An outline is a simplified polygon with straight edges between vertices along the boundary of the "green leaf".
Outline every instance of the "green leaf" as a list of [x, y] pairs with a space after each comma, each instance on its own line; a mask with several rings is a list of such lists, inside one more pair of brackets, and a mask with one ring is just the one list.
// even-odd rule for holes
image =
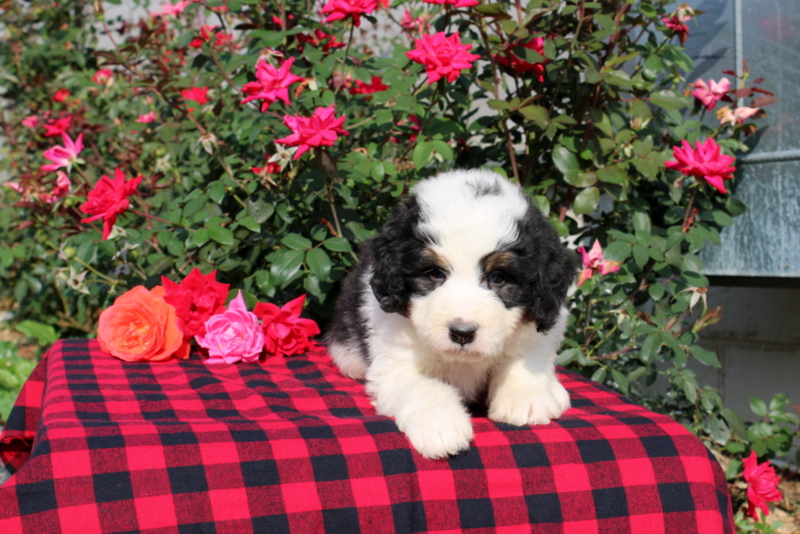
[[715, 353], [709, 351], [698, 345], [690, 345], [689, 348], [689, 352], [699, 361], [705, 365], [710, 366], [717, 368], [722, 367]]
[[664, 296], [665, 292], [664, 286], [660, 283], [654, 283], [648, 287], [648, 292], [651, 298], [656, 301], [660, 300]]
[[497, 110], [513, 109], [516, 106], [505, 100], [491, 99], [486, 103], [490, 109]]
[[624, 169], [623, 169], [618, 166], [615, 165], [596, 170], [597, 178], [603, 182], [623, 185], [627, 178], [627, 174]]
[[285, 237], [281, 239], [281, 243], [287, 247], [291, 249], [298, 250], [306, 250], [311, 249], [313, 245], [310, 240], [295, 233], [288, 233]]
[[598, 187], [592, 187], [583, 190], [577, 195], [573, 204], [573, 211], [577, 214], [585, 214], [596, 210], [599, 204], [600, 194]]
[[650, 102], [667, 110], [678, 110], [688, 106], [690, 102], [689, 98], [669, 89], [662, 89], [651, 94], [650, 98]]
[[232, 245], [234, 241], [234, 237], [232, 232], [228, 229], [224, 227], [220, 226], [210, 226], [208, 230], [209, 237], [218, 243], [222, 245], [228, 246]]
[[633, 226], [635, 230], [639, 230], [647, 233], [651, 232], [651, 220], [649, 215], [645, 212], [635, 212], [632, 217]]
[[21, 385], [21, 383], [17, 377], [11, 372], [5, 369], [0, 368], [0, 390], [16, 391]]
[[202, 246], [208, 241], [210, 237], [209, 233], [209, 229], [205, 228], [201, 228], [192, 234], [191, 243], [198, 247]]
[[36, 339], [39, 344], [43, 346], [49, 345], [58, 340], [59, 336], [53, 326], [30, 320], [22, 320], [16, 327], [17, 330], [28, 337]]
[[351, 252], [352, 250], [350, 243], [347, 239], [340, 237], [334, 237], [327, 239], [323, 242], [323, 246], [329, 250], [335, 252]]
[[615, 262], [622, 263], [627, 260], [630, 256], [632, 248], [630, 244], [623, 241], [614, 241], [605, 248], [603, 257]]
[[552, 157], [555, 165], [565, 176], [570, 170], [579, 168], [579, 163], [577, 157], [565, 147], [562, 145], [557, 145], [553, 150]]
[[617, 370], [612, 370], [612, 376], [614, 380], [617, 384], [622, 392], [626, 394], [628, 393], [630, 383], [626, 376]]
[[444, 141], [439, 140], [432, 141], [433, 150], [438, 153], [447, 161], [454, 161], [454, 154], [452, 149], [448, 143]]
[[417, 169], [422, 169], [426, 165], [430, 158], [433, 148], [433, 142], [418, 142], [413, 151], [412, 160]]
[[224, 184], [220, 181], [216, 181], [211, 184], [208, 191], [210, 199], [217, 204], [221, 204], [224, 199], [226, 195], [226, 188]]
[[753, 412], [757, 415], [761, 417], [766, 417], [768, 411], [766, 403], [762, 400], [755, 397], [750, 397], [750, 407]]
[[736, 216], [741, 214], [745, 212], [747, 208], [744, 202], [738, 198], [733, 197], [727, 203], [727, 208], [731, 215]]
[[584, 188], [592, 186], [597, 183], [597, 175], [593, 172], [581, 172], [577, 169], [572, 169], [565, 174], [565, 181], [571, 185], [580, 188]]
[[502, 4], [498, 3], [492, 3], [490, 4], [484, 4], [478, 5], [473, 7], [474, 10], [484, 15], [491, 16], [491, 17], [508, 19], [512, 18], [504, 11]]
[[240, 225], [250, 230], [252, 232], [259, 233], [261, 229], [260, 225], [253, 217], [247, 216], [237, 221]]
[[607, 372], [607, 367], [600, 367], [592, 374], [591, 379], [592, 380], [599, 383], [603, 383], [605, 379]]
[[312, 273], [320, 280], [327, 280], [330, 274], [332, 266], [331, 260], [323, 249], [319, 248], [315, 248], [308, 251], [305, 259], [308, 266]]
[[644, 362], [649, 364], [654, 361], [660, 347], [660, 343], [657, 334], [650, 334], [645, 338], [640, 351], [640, 359]]
[[641, 270], [646, 265], [650, 258], [647, 248], [639, 244], [635, 244], [633, 247], [633, 256], [637, 265]]
[[532, 121], [542, 127], [546, 126], [550, 119], [548, 110], [543, 107], [535, 105], [530, 105], [519, 109], [519, 112], [527, 119]]
[[276, 255], [277, 257], [270, 268], [270, 275], [271, 281], [274, 285], [278, 285], [289, 279], [299, 270], [302, 265], [305, 253], [299, 250], [281, 250]]
[[574, 360], [582, 352], [580, 348], [571, 348], [563, 351], [559, 354], [557, 360], [557, 364], [563, 366], [568, 364]]

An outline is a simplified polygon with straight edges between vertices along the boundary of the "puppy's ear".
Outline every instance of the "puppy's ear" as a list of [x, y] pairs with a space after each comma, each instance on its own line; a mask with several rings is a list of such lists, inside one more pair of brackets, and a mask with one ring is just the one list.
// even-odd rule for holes
[[373, 271], [370, 283], [373, 292], [379, 303], [382, 310], [388, 313], [398, 313], [407, 316], [412, 289], [410, 281], [418, 264], [424, 244], [423, 239], [419, 234], [418, 224], [420, 217], [420, 211], [417, 199], [413, 196], [409, 196], [396, 207], [380, 233], [369, 241]]
[[559, 318], [560, 310], [566, 299], [567, 292], [577, 273], [578, 259], [576, 253], [566, 248], [561, 242], [556, 231], [536, 207], [531, 205], [525, 217], [519, 224], [520, 236], [525, 244], [525, 256], [531, 258], [529, 288], [532, 301], [525, 309], [525, 318], [535, 322], [539, 332], [547, 332], [553, 327]]

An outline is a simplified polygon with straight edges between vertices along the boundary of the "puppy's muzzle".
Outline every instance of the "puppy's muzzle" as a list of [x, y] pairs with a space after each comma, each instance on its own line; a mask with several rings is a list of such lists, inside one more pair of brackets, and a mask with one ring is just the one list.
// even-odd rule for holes
[[478, 327], [477, 323], [471, 322], [465, 322], [461, 320], [454, 320], [449, 326], [449, 336], [452, 341], [462, 346], [466, 345], [474, 341]]

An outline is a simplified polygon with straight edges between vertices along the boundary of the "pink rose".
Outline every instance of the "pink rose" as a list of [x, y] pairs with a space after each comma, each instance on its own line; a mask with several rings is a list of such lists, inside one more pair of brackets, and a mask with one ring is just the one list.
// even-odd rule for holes
[[445, 32], [439, 32], [433, 35], [425, 35], [420, 39], [415, 39], [415, 49], [405, 53], [410, 60], [421, 64], [425, 67], [429, 84], [433, 83], [442, 78], [446, 78], [448, 82], [454, 82], [463, 70], [471, 68], [474, 61], [481, 57], [470, 53], [471, 44], [461, 44], [459, 33], [446, 36]]
[[286, 115], [282, 118], [284, 122], [294, 133], [273, 142], [291, 147], [299, 147], [293, 159], [298, 159], [312, 147], [332, 146], [340, 135], [349, 135], [348, 131], [344, 130], [342, 126], [346, 119], [345, 115], [335, 119], [334, 103], [328, 107], [318, 107], [309, 118]]
[[205, 362], [210, 364], [219, 363], [231, 364], [240, 361], [251, 363], [256, 362], [264, 346], [264, 335], [258, 317], [253, 313], [248, 311], [240, 290], [238, 294], [230, 303], [227, 310], [220, 314], [211, 316], [205, 323], [206, 335], [194, 337], [201, 347], [208, 349], [209, 357]]
[[709, 138], [704, 142], [696, 141], [694, 149], [687, 140], [682, 140], [682, 147], [673, 147], [673, 154], [676, 160], [664, 162], [668, 169], [679, 171], [688, 176], [692, 176], [704, 180], [721, 193], [727, 193], [724, 181], [732, 178], [733, 173], [736, 169], [732, 165], [735, 160], [733, 157], [723, 154], [713, 138]]
[[318, 325], [312, 320], [299, 317], [303, 308], [305, 294], [285, 304], [281, 309], [273, 303], [258, 303], [253, 312], [262, 319], [263, 327], [265, 348], [267, 353], [278, 356], [286, 356], [303, 353], [315, 345], [309, 338], [320, 333]]

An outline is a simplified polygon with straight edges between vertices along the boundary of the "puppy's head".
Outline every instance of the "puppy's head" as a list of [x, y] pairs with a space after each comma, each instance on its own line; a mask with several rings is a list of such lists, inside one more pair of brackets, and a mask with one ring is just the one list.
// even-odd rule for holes
[[380, 234], [371, 241], [372, 270], [371, 287], [384, 312], [402, 314], [411, 320], [420, 338], [435, 352], [455, 358], [491, 357], [501, 353], [507, 340], [521, 325], [533, 323], [539, 332], [546, 332], [555, 325], [577, 266], [575, 254], [564, 248], [555, 231], [519, 188], [495, 173], [484, 171], [454, 171], [420, 182], [395, 210]]

